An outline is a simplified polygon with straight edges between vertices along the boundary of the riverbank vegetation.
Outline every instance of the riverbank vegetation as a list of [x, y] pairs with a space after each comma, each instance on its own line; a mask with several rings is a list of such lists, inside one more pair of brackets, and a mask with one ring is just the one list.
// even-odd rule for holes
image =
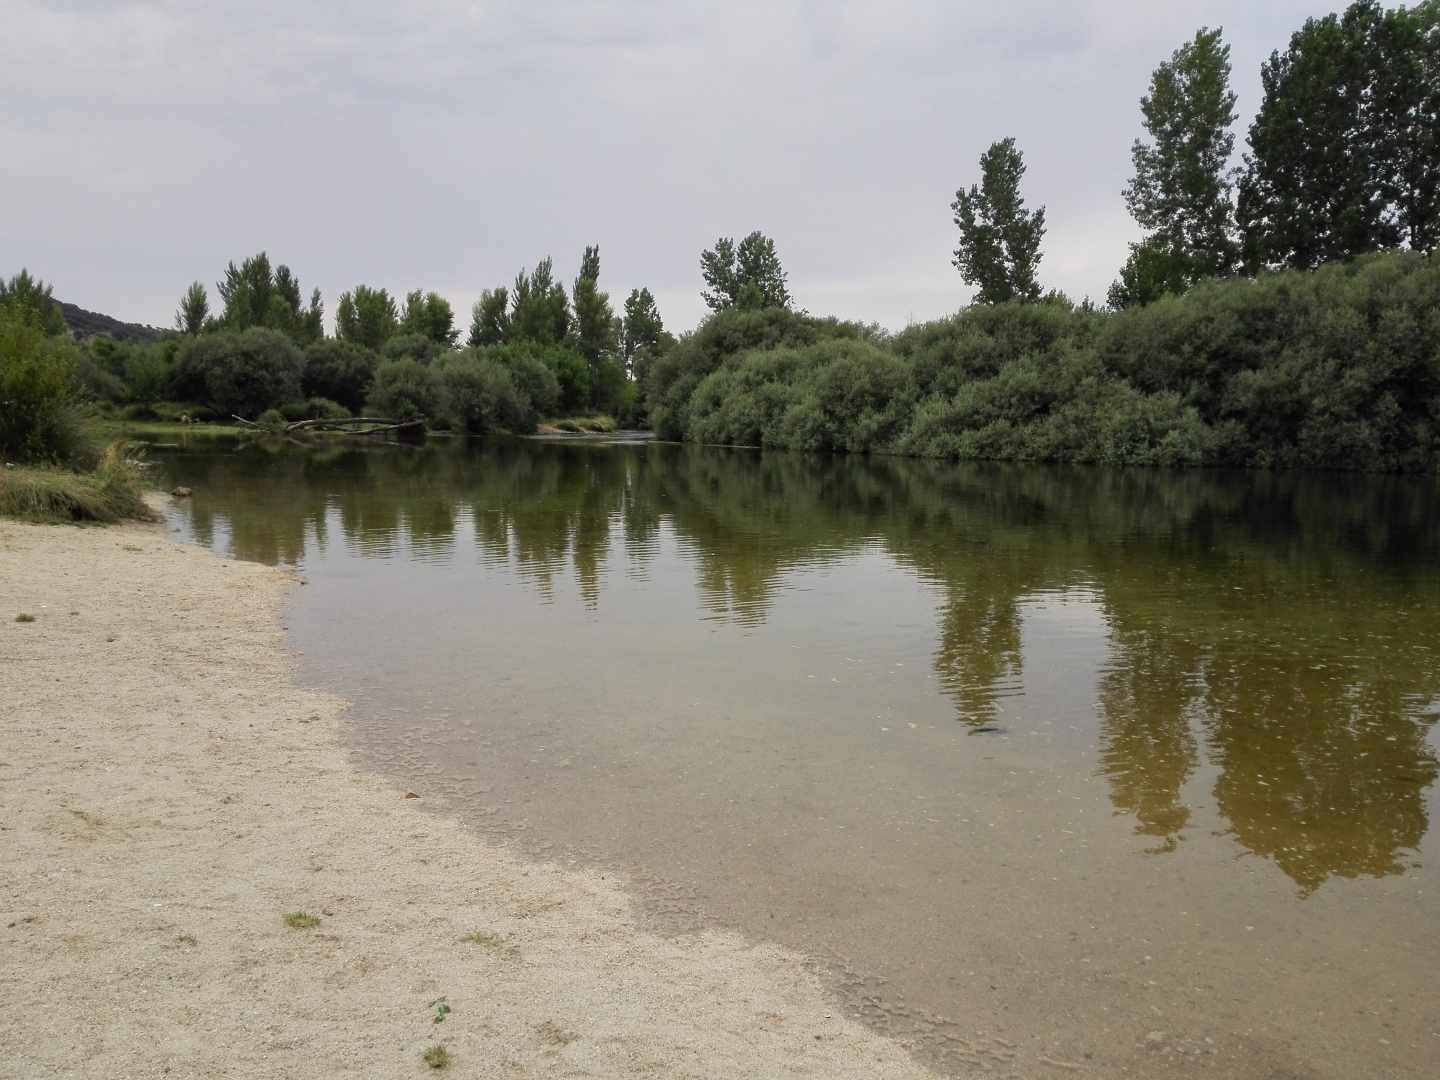
[[600, 286], [600, 249], [586, 246], [568, 289], [548, 256], [475, 300], [467, 333], [439, 293], [358, 284], [340, 295], [329, 337], [322, 295], [263, 252], [224, 268], [215, 310], [201, 281], [182, 293], [172, 336], [162, 341], [93, 339], [75, 349], [46, 287], [24, 272], [0, 286], [0, 304], [24, 310], [46, 361], [25, 375], [42, 405], [4, 438], [62, 446], [76, 400], [110, 419], [169, 422], [334, 419], [360, 414], [410, 420], [468, 435], [533, 432], [544, 418], [602, 416], [673, 439], [806, 450], [1125, 464], [1434, 470], [1440, 445], [1440, 281], [1430, 255], [1440, 237], [1440, 0], [1392, 9], [1359, 0], [1340, 14], [1310, 20], [1262, 65], [1263, 98], [1237, 168], [1229, 48], [1218, 29], [1202, 28], [1157, 66], [1140, 104], [1141, 125], [1123, 198], [1142, 231], [1107, 295], [1108, 311], [1044, 288], [1042, 268], [1047, 209], [1025, 205], [1025, 156], [1013, 138], [998, 139], [979, 158], [979, 182], [958, 189], [951, 207], [959, 237], [952, 262], [975, 296], [957, 315], [894, 333], [797, 311], [774, 240], [760, 232], [721, 238], [699, 255], [708, 319], [678, 339], [666, 330], [650, 290], [634, 288], [618, 312]]
[[21, 274], [0, 287], [0, 515], [42, 522], [106, 521], [149, 518], [152, 514], [143, 501], [140, 471], [126, 457], [124, 443], [115, 443], [98, 455], [82, 433], [76, 403], [76, 374], [80, 351], [68, 338], [53, 332], [52, 314], [58, 315], [43, 284]]
[[661, 438], [820, 451], [883, 452], [931, 457], [1128, 464], [1434, 470], [1440, 451], [1440, 267], [1425, 255], [1400, 253], [1374, 256], [1309, 272], [1291, 271], [1205, 283], [1134, 310], [1110, 314], [1060, 298], [982, 306], [890, 336], [865, 327], [779, 309], [721, 312], [658, 362], [649, 387], [652, 420]]
[[41, 523], [110, 523], [125, 520], [149, 520], [154, 516], [143, 499], [143, 479], [136, 465], [125, 458], [125, 444], [117, 441], [103, 452], [94, 468], [84, 472], [57, 466], [12, 466], [0, 471], [0, 516]]

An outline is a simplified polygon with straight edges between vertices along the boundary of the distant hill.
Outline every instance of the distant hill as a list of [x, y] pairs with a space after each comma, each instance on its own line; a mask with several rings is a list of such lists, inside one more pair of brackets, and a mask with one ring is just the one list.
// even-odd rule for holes
[[107, 315], [86, 310], [74, 304], [58, 301], [65, 321], [73, 336], [79, 341], [99, 336], [107, 336], [117, 341], [152, 342], [175, 336], [175, 331], [162, 329], [141, 324], [123, 322]]

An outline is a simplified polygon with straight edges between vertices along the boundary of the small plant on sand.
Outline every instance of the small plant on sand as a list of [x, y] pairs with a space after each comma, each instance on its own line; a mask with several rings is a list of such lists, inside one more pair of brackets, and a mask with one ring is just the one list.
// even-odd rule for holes
[[36, 621], [35, 616], [31, 614], [22, 612], [16, 615], [14, 621], [18, 623], [32, 623]]
[[193, 947], [198, 945], [198, 941], [195, 936], [188, 934], [181, 934], [176, 937], [176, 943], [183, 945]]
[[431, 1002], [430, 1007], [434, 1009], [435, 1013], [432, 1022], [436, 1024], [443, 1023], [452, 1010], [444, 996]]
[[464, 943], [476, 945], [489, 949], [495, 949], [500, 947], [504, 944], [504, 940], [501, 936], [481, 931], [476, 931], [465, 935], [461, 939]]
[[424, 1050], [421, 1056], [424, 1063], [434, 1070], [446, 1069], [451, 1063], [451, 1058], [447, 1049], [440, 1045], [435, 1045]]
[[317, 917], [302, 911], [298, 911], [284, 915], [285, 925], [290, 928], [300, 930], [313, 928], [319, 925], [321, 920]]

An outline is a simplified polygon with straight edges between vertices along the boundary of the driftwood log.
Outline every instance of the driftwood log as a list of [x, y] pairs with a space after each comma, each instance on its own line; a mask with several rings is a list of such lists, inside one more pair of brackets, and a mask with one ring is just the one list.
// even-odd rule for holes
[[[334, 431], [348, 435], [369, 435], [423, 428], [425, 421], [421, 419], [402, 420], [378, 417], [353, 417], [344, 419], [314, 419], [291, 422], [276, 431], [288, 435], [299, 431], [314, 430]], [[267, 430], [253, 421], [232, 414], [234, 419], [248, 427], [259, 430]]]

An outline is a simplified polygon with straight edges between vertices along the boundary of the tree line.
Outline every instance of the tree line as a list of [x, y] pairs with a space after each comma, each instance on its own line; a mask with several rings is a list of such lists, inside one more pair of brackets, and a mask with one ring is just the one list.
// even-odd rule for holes
[[[1206, 280], [1280, 269], [1307, 269], [1384, 250], [1433, 251], [1440, 237], [1440, 0], [1386, 10], [1375, 0], [1357, 0], [1342, 13], [1307, 20], [1283, 52], [1276, 50], [1262, 66], [1263, 99], [1249, 130], [1243, 165], [1232, 167], [1236, 95], [1231, 88], [1230, 50], [1219, 29], [1202, 28], [1155, 69], [1140, 105], [1145, 134], [1132, 145], [1133, 175], [1122, 196], [1145, 236], [1130, 246], [1130, 254], [1106, 297], [1114, 310], [1143, 305]], [[1013, 137], [993, 143], [980, 159], [981, 182], [958, 191], [952, 207], [960, 238], [953, 262], [981, 303], [1040, 299], [1039, 272], [1046, 210], [1027, 210], [1019, 188], [1026, 166]]]
[[1000, 139], [981, 156], [979, 182], [957, 191], [951, 207], [959, 236], [953, 264], [977, 292], [969, 310], [897, 335], [797, 312], [774, 240], [762, 233], [720, 238], [699, 259], [707, 321], [678, 339], [666, 330], [650, 290], [633, 288], [619, 312], [600, 285], [600, 249], [586, 246], [568, 289], [548, 257], [478, 297], [465, 333], [445, 297], [418, 288], [403, 295], [362, 283], [340, 295], [330, 337], [321, 295], [262, 253], [225, 267], [213, 311], [206, 286], [195, 281], [179, 300], [175, 338], [155, 344], [93, 340], [78, 350], [53, 341], [65, 324], [47, 286], [23, 272], [0, 286], [0, 315], [12, 323], [0, 379], [55, 397], [56, 379], [34, 375], [46, 363], [65, 372], [71, 398], [141, 417], [337, 417], [363, 411], [474, 433], [533, 430], [539, 418], [601, 412], [672, 438], [797, 448], [1062, 461], [1434, 469], [1440, 418], [1440, 293], [1428, 255], [1440, 234], [1440, 0], [1390, 10], [1359, 0], [1341, 13], [1307, 21], [1262, 67], [1263, 96], [1240, 168], [1233, 168], [1235, 107], [1228, 47], [1220, 30], [1203, 28], [1156, 68], [1139, 106], [1146, 135], [1132, 146], [1133, 175], [1122, 195], [1146, 235], [1133, 245], [1102, 310], [1042, 288], [1039, 272], [1047, 216], [1023, 201], [1024, 157], [1013, 139]]

